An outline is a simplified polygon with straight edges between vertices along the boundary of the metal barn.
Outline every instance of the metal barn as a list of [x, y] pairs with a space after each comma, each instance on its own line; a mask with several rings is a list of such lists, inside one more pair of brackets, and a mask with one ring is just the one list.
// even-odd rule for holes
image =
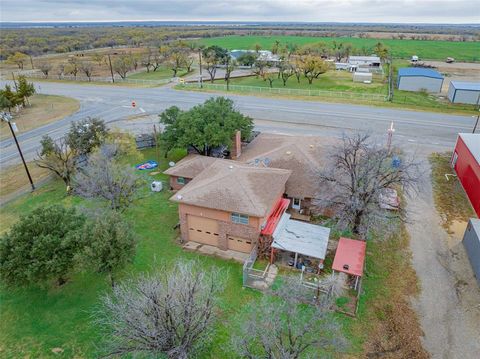
[[467, 226], [464, 236], [463, 240], [463, 244], [465, 248], [478, 283], [480, 286], [480, 219], [471, 218]]
[[442, 87], [444, 78], [440, 73], [436, 71], [431, 69], [421, 68], [400, 68], [398, 71], [397, 85], [399, 90], [410, 91], [414, 91], [418, 92], [424, 90], [430, 93], [437, 93], [441, 92]]
[[451, 81], [449, 86], [448, 93], [448, 98], [452, 103], [473, 104], [478, 104], [480, 97], [480, 82], [467, 82]]

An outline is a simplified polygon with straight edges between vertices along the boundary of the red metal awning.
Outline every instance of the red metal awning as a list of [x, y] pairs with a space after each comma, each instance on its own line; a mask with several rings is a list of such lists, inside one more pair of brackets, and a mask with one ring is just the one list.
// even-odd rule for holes
[[332, 269], [339, 272], [343, 272], [352, 275], [359, 276], [363, 276], [363, 271], [366, 252], [366, 242], [361, 240], [357, 240], [345, 238], [341, 237], [339, 241], [332, 267]]
[[265, 227], [261, 230], [261, 235], [272, 235], [275, 229], [283, 214], [288, 207], [291, 200], [284, 198], [280, 198], [269, 215]]

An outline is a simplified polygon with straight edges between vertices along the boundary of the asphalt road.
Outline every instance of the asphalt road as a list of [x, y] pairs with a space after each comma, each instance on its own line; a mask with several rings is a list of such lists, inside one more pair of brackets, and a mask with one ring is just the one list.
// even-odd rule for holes
[[[394, 121], [396, 130], [394, 139], [401, 144], [432, 145], [447, 149], [454, 145], [457, 132], [470, 132], [473, 127], [473, 118], [469, 116], [461, 116], [438, 113], [422, 112], [356, 105], [340, 104], [234, 95], [230, 95], [239, 110], [255, 119], [257, 123], [268, 121], [271, 124], [295, 126], [314, 126], [317, 130], [321, 128], [328, 132], [339, 132], [350, 129], [367, 130], [377, 134], [385, 134], [390, 122]], [[173, 105], [186, 109], [203, 102], [215, 94], [175, 90], [169, 87], [149, 88], [138, 88], [38, 82], [36, 86], [39, 93], [69, 96], [77, 99], [81, 102], [80, 111], [59, 121], [17, 135], [27, 160], [33, 159], [38, 148], [41, 136], [48, 134], [54, 138], [60, 137], [68, 130], [70, 122], [90, 116], [101, 118], [114, 127], [122, 127], [125, 123], [124, 119], [135, 115], [156, 114]], [[3, 166], [19, 162], [18, 154], [12, 139], [7, 139], [0, 142], [0, 165]], [[136, 102], [136, 108], [131, 107], [132, 100]]]

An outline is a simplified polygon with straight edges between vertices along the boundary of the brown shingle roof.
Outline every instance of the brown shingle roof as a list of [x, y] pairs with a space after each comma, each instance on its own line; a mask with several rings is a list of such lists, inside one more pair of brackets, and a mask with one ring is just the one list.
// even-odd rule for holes
[[171, 199], [176, 202], [189, 204], [197, 206], [245, 214], [257, 217], [263, 217], [267, 215], [278, 198], [284, 191], [285, 184], [290, 174], [289, 170], [256, 167], [235, 161], [216, 159], [211, 165], [200, 173], [187, 185], [176, 193]]
[[195, 177], [214, 162], [217, 158], [205, 156], [193, 154], [189, 154], [177, 163], [162, 173], [172, 176], [183, 177], [191, 179]]
[[286, 192], [289, 197], [300, 198], [315, 198], [319, 189], [319, 185], [317, 172], [324, 166], [327, 155], [328, 148], [334, 143], [332, 140], [314, 136], [294, 136], [262, 133], [251, 142], [243, 152], [239, 159], [240, 161], [260, 167], [279, 168], [290, 170], [293, 172], [286, 183]]

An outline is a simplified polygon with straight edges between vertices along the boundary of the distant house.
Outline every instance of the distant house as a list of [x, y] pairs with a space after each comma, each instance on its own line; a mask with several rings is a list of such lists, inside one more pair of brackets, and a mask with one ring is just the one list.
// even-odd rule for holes
[[382, 70], [381, 61], [380, 57], [371, 55], [373, 56], [349, 56], [348, 61], [349, 66], [350, 64], [350, 71], [353, 72], [357, 71], [364, 72], [381, 72]]
[[397, 86], [399, 90], [410, 91], [420, 91], [424, 90], [431, 93], [437, 93], [441, 92], [442, 87], [444, 78], [440, 73], [434, 70], [425, 68], [412, 68], [402, 68], [398, 69]]
[[230, 250], [246, 253], [250, 253], [256, 244], [262, 229], [265, 225], [270, 214], [282, 200], [286, 181], [290, 175], [290, 171], [281, 169], [254, 167], [237, 161], [220, 159], [215, 159], [212, 163], [173, 196], [171, 200], [178, 203], [181, 234], [183, 240], [217, 247], [222, 250]]
[[478, 217], [480, 217], [480, 134], [460, 133], [458, 136], [453, 155], [452, 154], [451, 164], [457, 175]]
[[469, 82], [451, 81], [449, 85], [448, 94], [448, 98], [452, 103], [475, 104], [479, 104], [480, 94], [480, 82]]

